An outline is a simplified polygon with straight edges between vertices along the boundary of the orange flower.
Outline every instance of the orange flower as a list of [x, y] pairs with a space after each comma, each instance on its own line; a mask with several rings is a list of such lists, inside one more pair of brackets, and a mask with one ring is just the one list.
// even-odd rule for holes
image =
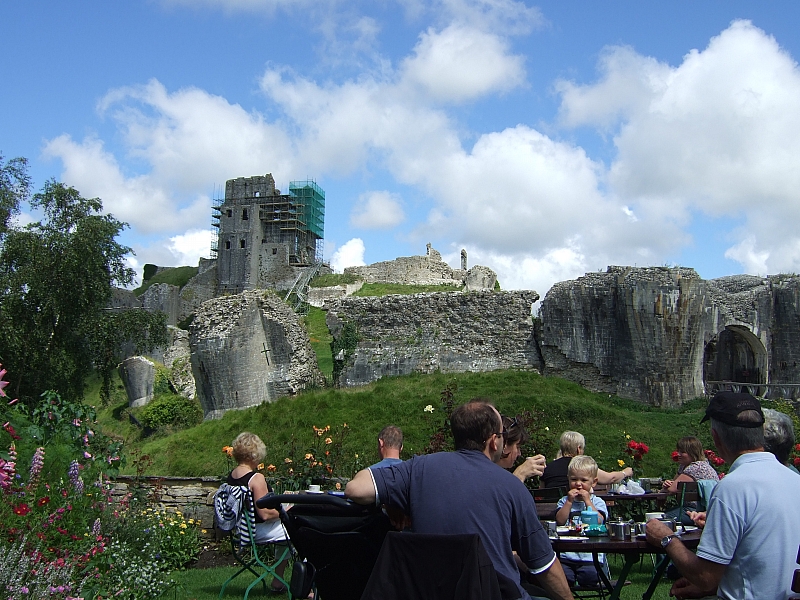
[[332, 443], [332, 439], [329, 437], [328, 436], [325, 440], [325, 444], [330, 444]]
[[305, 460], [312, 460], [314, 459], [314, 455], [311, 453], [307, 453], [305, 456]]
[[275, 472], [277, 469], [275, 465], [271, 464], [267, 466], [267, 471], [270, 472]]
[[232, 457], [233, 455], [233, 448], [230, 446], [223, 446], [222, 451], [222, 452], [226, 453], [229, 457]]
[[263, 463], [259, 463], [258, 467], [257, 465], [257, 470], [259, 471], [264, 470], [265, 466]]

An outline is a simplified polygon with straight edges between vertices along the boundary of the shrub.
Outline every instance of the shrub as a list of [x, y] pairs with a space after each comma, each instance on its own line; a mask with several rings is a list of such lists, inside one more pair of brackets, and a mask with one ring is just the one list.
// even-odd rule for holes
[[165, 428], [180, 429], [192, 426], [201, 422], [203, 418], [203, 411], [198, 401], [194, 399], [189, 399], [182, 396], [172, 394], [159, 396], [141, 409], [137, 417], [140, 422], [146, 429], [154, 431]]

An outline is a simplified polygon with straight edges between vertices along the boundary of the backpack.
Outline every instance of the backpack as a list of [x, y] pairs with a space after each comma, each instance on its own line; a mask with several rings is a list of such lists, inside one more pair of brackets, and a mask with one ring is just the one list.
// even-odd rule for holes
[[242, 486], [232, 486], [224, 482], [215, 493], [214, 498], [214, 506], [215, 520], [217, 528], [223, 531], [229, 532], [234, 530], [238, 526], [248, 489]]

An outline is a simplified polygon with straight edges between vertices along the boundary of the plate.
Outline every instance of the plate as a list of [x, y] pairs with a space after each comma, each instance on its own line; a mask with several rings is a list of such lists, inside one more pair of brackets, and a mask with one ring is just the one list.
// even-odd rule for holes
[[566, 534], [570, 532], [570, 528], [566, 526], [561, 526], [557, 527], [557, 533], [560, 534]]
[[686, 532], [690, 532], [695, 531], [698, 529], [696, 526], [683, 526], [683, 530]]
[[311, 494], [324, 494], [325, 492], [321, 490], [306, 490], [306, 493]]

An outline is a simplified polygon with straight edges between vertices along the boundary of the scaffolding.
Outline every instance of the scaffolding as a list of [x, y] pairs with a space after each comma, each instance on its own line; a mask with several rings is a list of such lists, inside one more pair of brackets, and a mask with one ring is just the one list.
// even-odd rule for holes
[[278, 195], [262, 199], [259, 205], [259, 216], [262, 226], [263, 241], [270, 243], [288, 244], [289, 248], [289, 264], [293, 266], [308, 266], [322, 261], [322, 241], [324, 234], [324, 210], [325, 192], [312, 180], [290, 182], [289, 195]]
[[210, 256], [211, 259], [216, 259], [218, 256], [220, 225], [221, 207], [224, 202], [224, 198], [216, 197], [212, 199], [212, 225], [215, 229], [215, 231], [212, 235], [211, 243]]

